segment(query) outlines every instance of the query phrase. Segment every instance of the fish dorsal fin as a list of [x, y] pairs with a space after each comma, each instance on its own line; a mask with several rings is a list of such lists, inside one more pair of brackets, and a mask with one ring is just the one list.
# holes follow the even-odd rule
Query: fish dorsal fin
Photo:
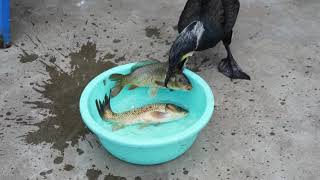
[[158, 89], [159, 88], [154, 87], [150, 88], [149, 92], [150, 90], [149, 94], [151, 97], [155, 97], [157, 95]]
[[154, 59], [152, 60], [146, 60], [137, 62], [136, 64], [131, 67], [131, 72], [135, 71], [137, 69], [150, 64], [159, 63], [160, 61]]
[[112, 131], [115, 131], [125, 128], [125, 125], [120, 123], [115, 123], [113, 124], [112, 125]]

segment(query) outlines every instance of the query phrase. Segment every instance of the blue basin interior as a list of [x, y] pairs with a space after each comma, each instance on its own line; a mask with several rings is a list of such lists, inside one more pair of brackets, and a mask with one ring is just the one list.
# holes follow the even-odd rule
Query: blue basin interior
[[156, 125], [151, 125], [141, 128], [140, 125], [132, 125], [112, 132], [112, 123], [106, 121], [101, 118], [96, 107], [95, 99], [103, 100], [105, 95], [110, 93], [110, 88], [114, 87], [115, 82], [109, 80], [110, 75], [116, 73], [128, 74], [134, 63], [131, 63], [113, 68], [99, 75], [88, 84], [82, 94], [80, 100], [80, 110], [83, 121], [92, 132], [97, 135], [104, 147], [114, 155], [123, 160], [134, 163], [141, 164], [156, 164], [170, 160], [180, 155], [190, 147], [200, 131], [208, 122], [211, 118], [213, 111], [214, 103], [214, 99], [210, 88], [204, 80], [194, 73], [189, 70], [185, 69], [184, 72], [192, 84], [193, 88], [189, 91], [171, 91], [167, 89], [160, 89], [155, 97], [150, 97], [149, 88], [137, 88], [130, 91], [126, 88], [121, 91], [119, 95], [111, 99], [111, 106], [114, 112], [122, 112], [149, 104], [154, 103], [172, 103], [187, 109], [189, 113], [185, 118], [169, 122]]

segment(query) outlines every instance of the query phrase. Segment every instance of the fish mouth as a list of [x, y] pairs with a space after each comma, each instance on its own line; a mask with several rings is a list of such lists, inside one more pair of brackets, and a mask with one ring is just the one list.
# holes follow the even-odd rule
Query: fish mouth
[[186, 85], [183, 87], [187, 90], [191, 90], [192, 88], [192, 86], [190, 85]]
[[184, 91], [182, 90], [192, 90], [192, 86], [191, 85], [177, 86], [170, 86], [169, 84], [167, 88], [171, 91], [180, 90]]
[[188, 111], [184, 111], [186, 112], [182, 112], [180, 115], [180, 118], [183, 118], [187, 116], [188, 115]]

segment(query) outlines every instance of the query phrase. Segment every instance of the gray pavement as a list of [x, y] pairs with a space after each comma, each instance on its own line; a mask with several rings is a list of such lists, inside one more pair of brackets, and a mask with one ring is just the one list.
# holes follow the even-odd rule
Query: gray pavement
[[0, 51], [0, 178], [5, 180], [36, 179], [63, 179], [150, 180], [157, 179], [204, 180], [226, 179], [303, 180], [320, 180], [320, 20], [320, 2], [316, 0], [303, 1], [299, 0], [241, 0], [241, 7], [231, 48], [234, 56], [244, 71], [251, 75], [252, 81], [231, 81], [216, 70], [218, 62], [227, 55], [221, 43], [215, 48], [198, 53], [189, 62], [188, 67], [199, 73], [210, 85], [214, 92], [216, 103], [214, 115], [207, 127], [202, 131], [194, 145], [184, 155], [173, 161], [155, 166], [138, 166], [129, 164], [116, 159], [103, 149], [94, 136], [85, 129], [80, 118], [78, 104], [80, 93], [91, 78], [110, 67], [152, 57], [166, 62], [168, 50], [177, 33], [175, 28], [185, 0], [48, 0], [12, 0], [12, 25], [13, 47]]

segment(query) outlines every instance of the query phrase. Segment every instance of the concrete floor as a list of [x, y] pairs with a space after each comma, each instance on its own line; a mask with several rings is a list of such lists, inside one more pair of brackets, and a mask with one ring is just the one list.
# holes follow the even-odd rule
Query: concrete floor
[[320, 179], [320, 64], [320, 4], [318, 0], [301, 1], [297, 0], [241, 0], [241, 7], [232, 44], [232, 51], [244, 71], [251, 75], [252, 81], [231, 81], [217, 71], [216, 65], [225, 55], [225, 51], [221, 44], [212, 49], [196, 54], [187, 66], [198, 72], [210, 85], [214, 92], [216, 103], [214, 116], [208, 125], [201, 133], [192, 148], [176, 160], [158, 166], [137, 166], [125, 163], [113, 157], [100, 146], [95, 137], [84, 128], [79, 115], [78, 102], [81, 91], [91, 78], [110, 67], [149, 57], [165, 61], [171, 44], [177, 34], [175, 28], [185, 0], [84, 0], [82, 5], [81, 0], [12, 0], [12, 17], [13, 47], [0, 51], [0, 179], [6, 180], [17, 179], [102, 179], [111, 180], [136, 179], [149, 180], [156, 179], [209, 180], [216, 179], [315, 180]]

